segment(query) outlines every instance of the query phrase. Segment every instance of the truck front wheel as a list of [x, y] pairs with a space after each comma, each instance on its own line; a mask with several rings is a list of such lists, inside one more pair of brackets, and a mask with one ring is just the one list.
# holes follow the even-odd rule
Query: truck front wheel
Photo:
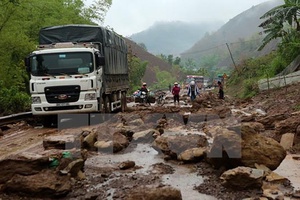
[[111, 111], [111, 101], [109, 97], [109, 95], [105, 95], [103, 105], [104, 103], [104, 112], [106, 113], [110, 113]]
[[57, 126], [58, 122], [57, 124], [57, 119], [58, 119], [57, 115], [46, 115], [48, 116], [43, 116], [42, 119], [42, 123], [45, 128], [48, 128], [53, 126]]

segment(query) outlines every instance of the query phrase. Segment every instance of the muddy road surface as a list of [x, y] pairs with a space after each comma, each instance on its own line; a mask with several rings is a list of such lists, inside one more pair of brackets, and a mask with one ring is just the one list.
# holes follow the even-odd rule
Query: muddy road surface
[[[230, 127], [240, 125], [245, 121], [256, 122], [274, 112], [270, 105], [266, 108], [261, 98], [257, 103], [255, 99], [248, 102], [237, 102], [228, 98], [224, 100], [217, 100], [214, 93], [198, 98], [198, 104], [189, 102], [188, 98], [181, 97], [180, 106], [174, 106], [171, 97], [166, 98], [166, 102], [163, 106], [154, 104], [150, 106], [130, 103], [126, 113], [106, 114], [100, 114], [96, 116], [91, 116], [92, 125], [83, 126], [72, 128], [72, 124], [82, 116], [73, 116], [75, 120], [61, 119], [62, 123], [58, 122], [58, 127], [47, 128], [29, 125], [25, 122], [10, 125], [1, 131], [0, 142], [0, 161], [5, 162], [15, 155], [20, 155], [24, 153], [37, 154], [57, 148], [57, 141], [69, 140], [72, 135], [76, 138], [74, 144], [69, 141], [64, 143], [65, 148], [59, 150], [71, 152], [75, 149], [85, 152], [84, 166], [81, 175], [71, 176], [70, 181], [70, 190], [62, 195], [53, 197], [42, 189], [28, 189], [29, 193], [17, 189], [11, 186], [10, 182], [25, 183], [14, 178], [5, 182], [0, 182], [1, 200], [58, 199], [159, 199], [207, 200], [224, 199], [253, 199], [257, 198], [274, 199], [299, 199], [300, 193], [300, 156], [296, 145], [287, 150], [286, 156], [274, 172], [283, 178], [281, 183], [276, 179], [276, 184], [263, 177], [258, 187], [254, 185], [240, 189], [225, 186], [219, 177], [228, 169], [224, 166], [216, 167], [207, 158], [207, 153], [214, 145], [215, 134], [214, 127]], [[259, 134], [273, 139], [280, 143], [280, 138], [273, 128], [265, 128]], [[92, 134], [96, 135], [92, 139], [88, 139]], [[284, 107], [285, 115], [288, 110]], [[296, 110], [289, 110], [291, 114]], [[53, 169], [55, 173], [59, 170]]]

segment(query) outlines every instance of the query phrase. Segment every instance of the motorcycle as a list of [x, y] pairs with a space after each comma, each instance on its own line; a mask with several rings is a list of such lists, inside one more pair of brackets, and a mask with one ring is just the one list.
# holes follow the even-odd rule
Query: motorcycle
[[158, 94], [157, 92], [157, 100], [156, 100], [158, 105], [161, 106], [162, 106], [166, 103], [165, 102], [166, 93], [162, 91], [161, 90]]
[[141, 91], [140, 98], [140, 103], [146, 103], [148, 102], [147, 98], [148, 100], [148, 96], [146, 92], [145, 91]]

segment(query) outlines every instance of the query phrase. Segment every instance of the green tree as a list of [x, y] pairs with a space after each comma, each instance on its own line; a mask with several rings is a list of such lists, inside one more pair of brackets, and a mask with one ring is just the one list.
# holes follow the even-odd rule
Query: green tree
[[132, 92], [136, 90], [138, 88], [140, 88], [143, 76], [144, 76], [148, 62], [144, 61], [142, 61], [138, 58], [132, 55], [131, 52], [129, 52], [128, 57], [129, 76], [129, 82], [131, 90], [130, 92]]
[[[300, 6], [300, 2], [297, 0], [284, 0], [284, 4], [276, 7], [272, 9], [267, 12], [262, 16], [261, 15], [261, 19], [266, 19], [266, 20], [258, 26], [262, 27], [264, 29], [263, 33], [267, 34], [266, 35], [263, 40], [263, 44], [260, 46], [259, 50], [264, 49], [262, 48], [272, 40], [278, 38], [282, 38], [285, 43], [289, 42], [290, 38], [296, 36], [294, 35], [299, 35], [298, 33], [300, 30], [299, 18]], [[295, 30], [297, 31], [292, 31]]]
[[194, 59], [189, 58], [185, 60], [183, 66], [185, 69], [194, 71], [195, 69], [196, 71], [196, 65], [197, 65]]
[[209, 74], [208, 70], [204, 68], [200, 68], [199, 71], [198, 69], [196, 73], [200, 75], [205, 76], [209, 75]]
[[180, 65], [181, 59], [181, 58], [177, 56], [173, 62], [173, 65]]
[[[111, 6], [112, 4], [112, 0], [94, 0], [91, 6], [82, 10], [82, 13], [80, 13], [86, 20], [90, 20], [95, 21], [101, 24], [103, 23], [107, 12]], [[82, 0], [78, 0], [76, 1], [80, 1]]]
[[173, 65], [173, 55], [169, 54], [171, 55], [168, 55], [167, 60], [167, 62], [171, 65]]
[[166, 71], [163, 70], [163, 71], [158, 68], [160, 67], [154, 67], [154, 69], [156, 76], [157, 81], [153, 86], [154, 89], [163, 89], [168, 88], [168, 87], [170, 83], [174, 83], [176, 80], [177, 82], [176, 77], [173, 76], [170, 72]]
[[[49, 0], [45, 1], [35, 0], [0, 0], [0, 56], [0, 78], [1, 82], [0, 87], [0, 92], [6, 91], [8, 89], [13, 88], [11, 95], [14, 94], [19, 97], [15, 98], [10, 96], [10, 99], [16, 103], [22, 98], [28, 84], [29, 77], [25, 70], [23, 61], [24, 57], [30, 53], [35, 47], [38, 42], [38, 33], [41, 27], [68, 24], [95, 24], [94, 20], [103, 21], [105, 15], [107, 10], [111, 4], [111, 0], [101, 0], [95, 1], [90, 7], [84, 7], [84, 4], [82, 0]], [[2, 113], [7, 104], [3, 104], [4, 100], [0, 101], [0, 107], [2, 107]]]

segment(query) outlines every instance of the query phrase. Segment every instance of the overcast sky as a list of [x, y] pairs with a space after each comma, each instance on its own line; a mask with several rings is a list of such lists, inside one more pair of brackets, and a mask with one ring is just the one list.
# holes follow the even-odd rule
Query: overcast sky
[[[234, 17], [244, 11], [254, 6], [269, 0], [113, 0], [112, 5], [107, 14], [103, 25], [113, 28], [116, 32], [124, 36], [129, 36], [132, 34], [140, 32], [147, 29], [156, 22], [176, 21], [193, 22], [216, 20], [221, 20], [227, 22]], [[89, 2], [93, 0], [85, 0]]]

